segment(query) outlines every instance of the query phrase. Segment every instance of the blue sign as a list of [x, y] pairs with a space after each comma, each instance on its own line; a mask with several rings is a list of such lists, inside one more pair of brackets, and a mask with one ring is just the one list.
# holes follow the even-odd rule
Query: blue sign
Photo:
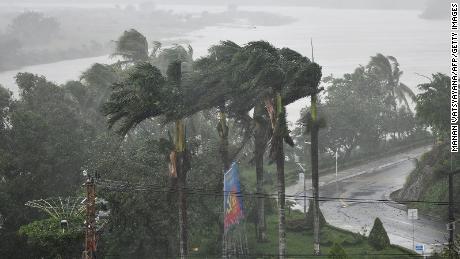
[[418, 244], [415, 246], [415, 250], [418, 252], [424, 252], [425, 248], [424, 250], [424, 245], [422, 244]]

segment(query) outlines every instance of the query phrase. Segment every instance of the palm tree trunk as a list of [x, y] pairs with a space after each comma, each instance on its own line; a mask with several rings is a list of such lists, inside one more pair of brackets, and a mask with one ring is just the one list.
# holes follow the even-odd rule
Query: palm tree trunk
[[278, 191], [278, 205], [279, 211], [278, 209], [279, 224], [278, 228], [279, 238], [279, 258], [284, 259], [286, 252], [287, 248], [286, 241], [285, 216], [285, 187], [284, 164], [284, 158], [283, 137], [278, 137], [277, 144], [278, 144], [277, 151], [277, 156], [276, 161], [277, 169]]
[[179, 214], [179, 236], [180, 258], [183, 259], [187, 258], [188, 250], [187, 246], [188, 242], [188, 232], [187, 209], [186, 184], [185, 155], [185, 128], [184, 124], [182, 120], [178, 120], [176, 123], [176, 128], [175, 151], [177, 152], [176, 159], [177, 184], [178, 190]]
[[[228, 127], [226, 122], [225, 109], [225, 105], [224, 103], [219, 106], [219, 121], [217, 129], [220, 140], [220, 145], [219, 150], [221, 155], [221, 159], [223, 168], [223, 171], [220, 178], [218, 186], [218, 190], [223, 190], [224, 175], [230, 167], [230, 164], [228, 152]], [[224, 235], [224, 225], [221, 221], [219, 228], [219, 236], [222, 237], [222, 252], [223, 258], [227, 258], [228, 249], [227, 244], [226, 238]]]
[[[176, 192], [174, 192], [178, 189], [177, 186], [177, 178], [173, 176], [170, 175], [169, 180], [169, 187], [170, 191], [167, 195], [167, 204], [170, 204], [171, 208], [171, 213], [173, 213], [176, 208], [172, 205], [175, 205]], [[178, 233], [174, 231], [170, 231], [168, 234], [168, 258], [176, 258], [177, 254], [177, 238], [176, 233]], [[170, 217], [168, 220], [169, 225], [172, 226], [176, 226], [177, 222], [175, 221], [175, 217]], [[171, 163], [173, 162], [172, 160]]]
[[256, 191], [258, 195], [257, 202], [257, 213], [256, 234], [258, 242], [267, 242], [266, 232], [265, 209], [264, 203], [265, 199], [263, 195], [264, 189], [263, 190], [264, 180], [264, 159], [263, 159], [265, 143], [265, 132], [264, 125], [256, 120], [262, 119], [263, 106], [260, 102], [255, 108], [254, 113], [254, 117], [256, 121], [256, 127], [254, 136], [255, 140], [255, 147], [254, 152], [256, 172]]
[[229, 155], [228, 148], [229, 143], [228, 142], [228, 128], [226, 120], [226, 116], [224, 111], [224, 107], [222, 104], [219, 108], [219, 122], [218, 131], [220, 139], [220, 148], [221, 158], [223, 166], [223, 172], [225, 173], [230, 167]]
[[187, 208], [186, 185], [186, 173], [183, 169], [183, 164], [184, 160], [183, 153], [178, 156], [179, 167], [178, 174], [178, 182], [179, 216], [179, 228], [180, 250], [180, 255], [181, 259], [186, 259], [188, 252], [187, 244], [188, 240], [188, 231]]
[[274, 102], [275, 104], [276, 123], [274, 128], [273, 139], [275, 147], [276, 161], [277, 168], [278, 196], [278, 211], [279, 223], [278, 227], [279, 243], [279, 258], [284, 259], [286, 253], [287, 247], [286, 240], [285, 217], [285, 186], [284, 163], [285, 158], [284, 155], [284, 148], [283, 143], [284, 137], [281, 132], [281, 128], [285, 126], [281, 125], [281, 116], [285, 116], [283, 115], [284, 109], [282, 102], [281, 94], [278, 92], [276, 95]]
[[314, 255], [320, 255], [320, 228], [319, 205], [319, 185], [318, 162], [318, 130], [319, 130], [317, 122], [317, 97], [315, 93], [311, 98], [311, 114], [312, 118], [311, 141], [311, 155], [312, 177], [312, 183], [313, 205], [313, 221], [314, 243]]
[[281, 120], [281, 117], [285, 115], [280, 92], [276, 92], [274, 99], [266, 99], [266, 108], [270, 118], [272, 129], [272, 135], [271, 146], [273, 149], [271, 154], [273, 159], [276, 161], [277, 171], [278, 210], [278, 217], [279, 221], [278, 228], [278, 258], [283, 259], [285, 258], [287, 248], [286, 241], [285, 216], [285, 187], [284, 164], [284, 150], [283, 143], [284, 139], [283, 132], [285, 125], [280, 125], [286, 122]]

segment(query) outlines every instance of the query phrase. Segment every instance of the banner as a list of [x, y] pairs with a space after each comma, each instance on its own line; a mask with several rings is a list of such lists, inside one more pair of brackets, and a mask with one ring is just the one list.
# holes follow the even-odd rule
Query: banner
[[244, 218], [243, 203], [240, 186], [238, 165], [234, 162], [229, 170], [225, 173], [224, 178], [224, 229], [226, 233], [230, 227], [240, 224], [240, 220]]

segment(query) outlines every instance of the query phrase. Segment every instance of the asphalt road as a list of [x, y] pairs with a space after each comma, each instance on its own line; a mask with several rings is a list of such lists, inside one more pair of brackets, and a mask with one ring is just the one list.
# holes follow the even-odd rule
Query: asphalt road
[[[328, 223], [337, 227], [356, 232], [362, 232], [366, 229], [368, 234], [376, 217], [381, 219], [392, 243], [413, 250], [413, 236], [415, 244], [425, 244], [426, 255], [439, 248], [439, 244], [447, 242], [447, 233], [445, 222], [441, 222], [419, 215], [419, 219], [413, 222], [408, 219], [406, 206], [389, 202], [377, 202], [372, 200], [389, 199], [390, 193], [401, 188], [404, 184], [407, 177], [415, 167], [414, 158], [418, 158], [431, 148], [427, 146], [368, 163], [361, 166], [338, 172], [337, 181], [334, 173], [320, 177], [320, 197], [340, 198], [332, 201], [321, 201], [320, 206]], [[300, 195], [296, 200], [298, 209], [303, 210], [303, 181], [287, 188], [287, 195]], [[306, 196], [311, 196], [311, 180], [306, 178]], [[440, 206], [440, 209], [447, 209], [447, 206]], [[360, 199], [356, 201], [349, 199]]]

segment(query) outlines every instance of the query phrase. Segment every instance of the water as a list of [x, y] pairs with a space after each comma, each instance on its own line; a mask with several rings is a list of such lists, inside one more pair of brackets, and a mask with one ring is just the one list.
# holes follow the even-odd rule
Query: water
[[20, 69], [0, 72], [0, 85], [1, 85], [11, 90], [16, 97], [18, 93], [18, 88], [15, 82], [15, 77], [17, 73], [22, 72], [27, 72], [31, 73], [45, 76], [48, 80], [58, 84], [64, 83], [70, 80], [78, 80], [81, 74], [93, 64], [96, 63], [112, 63], [112, 59], [107, 55], [103, 56], [95, 57], [69, 60], [46, 64], [27, 66]]
[[[420, 19], [418, 11], [406, 10], [402, 11], [388, 10], [342, 10], [301, 7], [240, 7], [239, 10], [272, 12], [297, 18], [296, 22], [280, 26], [257, 26], [248, 23], [243, 20], [235, 24], [207, 27], [180, 37], [190, 39], [192, 43], [196, 57], [205, 55], [210, 45], [216, 44], [221, 40], [231, 40], [241, 44], [254, 40], [266, 40], [278, 47], [289, 47], [307, 56], [311, 57], [310, 38], [313, 38], [315, 61], [323, 66], [323, 75], [333, 74], [337, 76], [351, 72], [358, 66], [367, 64], [369, 57], [378, 53], [395, 56], [398, 60], [403, 71], [402, 81], [416, 91], [416, 86], [428, 80], [415, 73], [429, 76], [433, 73], [439, 72], [448, 73], [449, 69], [450, 34], [448, 21], [431, 21]], [[14, 76], [17, 72], [24, 71], [40, 74], [57, 83], [63, 83], [68, 80], [78, 79], [79, 74], [95, 62], [111, 62], [106, 55], [101, 57], [80, 59], [27, 67], [17, 70], [0, 73], [0, 83], [15, 92], [17, 88], [14, 84]], [[308, 104], [306, 100], [300, 100], [288, 106], [288, 118], [292, 123], [298, 118], [300, 109]], [[176, 10], [184, 10], [200, 12], [207, 8], [192, 6], [177, 6]], [[174, 8], [171, 6], [164, 6], [161, 8]]]

